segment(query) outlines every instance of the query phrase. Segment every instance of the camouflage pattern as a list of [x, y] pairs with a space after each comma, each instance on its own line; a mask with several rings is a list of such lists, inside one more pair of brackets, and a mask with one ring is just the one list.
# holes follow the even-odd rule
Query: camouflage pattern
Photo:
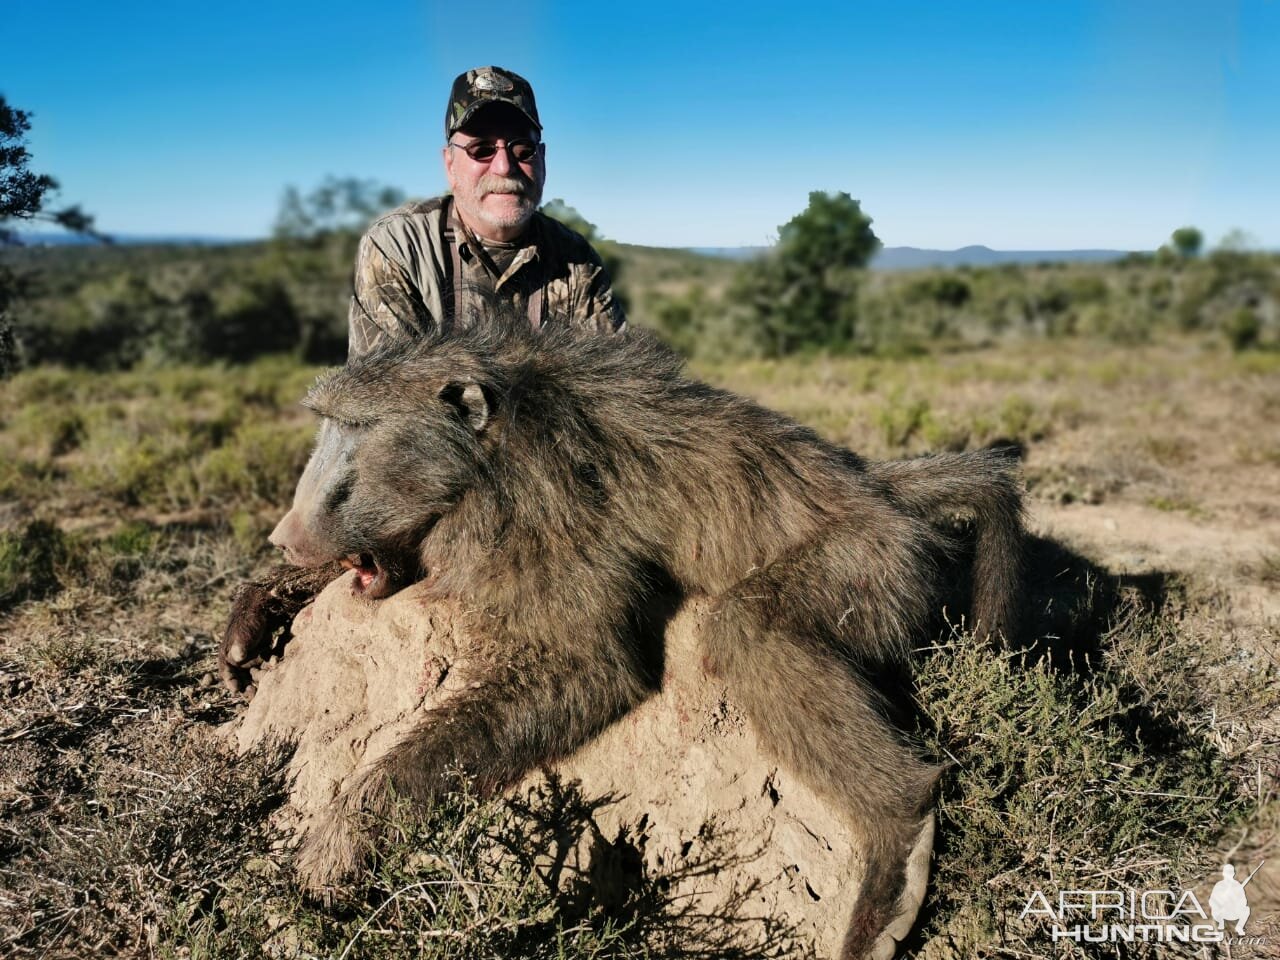
[[506, 103], [521, 111], [531, 122], [535, 130], [541, 131], [533, 90], [528, 82], [517, 74], [494, 65], [469, 70], [455, 79], [447, 107], [445, 121], [446, 141], [480, 108], [492, 103]]
[[[359, 244], [349, 316], [349, 358], [362, 356], [395, 340], [417, 338], [453, 323], [453, 299], [445, 288], [452, 256], [445, 235], [445, 216], [453, 217], [452, 204], [440, 198], [405, 204], [373, 223]], [[496, 283], [455, 220], [452, 233], [459, 245], [461, 276], [452, 278], [463, 294], [459, 322], [466, 324], [469, 304], [480, 312], [495, 299], [511, 304], [519, 315], [526, 316], [530, 297], [541, 289], [541, 315], [550, 323], [566, 323], [595, 332], [614, 332], [625, 328], [625, 316], [614, 298], [606, 268], [585, 238], [542, 213], [534, 213], [527, 235], [529, 242], [518, 250]]]

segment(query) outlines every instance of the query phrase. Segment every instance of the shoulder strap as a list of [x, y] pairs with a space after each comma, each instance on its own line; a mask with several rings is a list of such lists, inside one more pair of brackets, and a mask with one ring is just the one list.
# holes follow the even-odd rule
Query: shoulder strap
[[441, 299], [442, 306], [446, 314], [443, 326], [447, 329], [453, 329], [462, 312], [462, 267], [460, 247], [453, 223], [453, 206], [451, 197], [446, 197], [442, 206], [442, 214], [444, 218], [442, 235], [447, 251], [444, 264], [445, 273]]
[[536, 282], [528, 297], [526, 307], [528, 320], [532, 329], [537, 332], [542, 329], [546, 320], [545, 288], [549, 280], [549, 271], [547, 259], [553, 246], [553, 241], [549, 234], [547, 226], [550, 219], [540, 212], [534, 212], [533, 225], [538, 256]]

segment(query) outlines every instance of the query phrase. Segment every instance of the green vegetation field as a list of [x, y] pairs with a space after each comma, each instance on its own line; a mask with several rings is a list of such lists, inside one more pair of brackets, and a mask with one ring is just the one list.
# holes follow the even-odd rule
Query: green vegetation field
[[[1238, 944], [1232, 957], [1280, 952], [1280, 686], [1276, 685], [1280, 629], [1280, 269], [1275, 258], [1229, 251], [1199, 259], [1137, 258], [1123, 264], [860, 275], [852, 289], [855, 322], [843, 342], [776, 359], [759, 339], [736, 335], [738, 266], [685, 254], [614, 247], [634, 322], [657, 328], [691, 354], [695, 374], [787, 412], [836, 441], [876, 458], [1013, 440], [1023, 446], [1033, 539], [1025, 649], [996, 652], [956, 629], [918, 651], [918, 735], [947, 767], [930, 899], [908, 952], [920, 957], [1170, 956], [1156, 945], [1093, 946], [1051, 941], [1044, 919], [1019, 917], [1034, 889], [1196, 889], [1204, 900], [1226, 857], [1245, 873], [1267, 860], [1249, 889], [1256, 929], [1272, 944]], [[462, 797], [423, 823], [406, 819], [385, 855], [340, 904], [308, 903], [294, 885], [273, 815], [285, 797], [278, 756], [230, 759], [215, 732], [238, 708], [214, 680], [214, 651], [233, 587], [272, 562], [264, 536], [287, 505], [315, 428], [296, 401], [340, 339], [344, 242], [184, 250], [24, 251], [10, 262], [42, 273], [21, 320], [30, 367], [0, 383], [0, 952], [15, 957], [679, 957], [746, 956], [731, 944], [704, 950], [688, 938], [697, 925], [651, 876], [623, 899], [549, 890], [529, 860], [492, 855], [524, 829], [513, 812]], [[281, 354], [255, 357], [245, 343], [270, 319]]]

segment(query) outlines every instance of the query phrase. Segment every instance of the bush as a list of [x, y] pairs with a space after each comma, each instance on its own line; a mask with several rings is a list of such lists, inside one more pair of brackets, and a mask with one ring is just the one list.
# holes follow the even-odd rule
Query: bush
[[1262, 327], [1261, 321], [1256, 311], [1248, 307], [1241, 307], [1230, 315], [1225, 326], [1225, 333], [1232, 349], [1238, 352], [1256, 347], [1260, 338]]
[[58, 569], [67, 561], [68, 545], [65, 535], [54, 525], [44, 520], [36, 520], [27, 524], [20, 533], [0, 533], [0, 611], [23, 600], [42, 597], [57, 590], [59, 586]]
[[955, 309], [963, 306], [970, 301], [972, 294], [969, 284], [959, 277], [949, 274], [944, 274], [922, 278], [911, 283], [903, 293], [910, 302], [930, 302]]
[[857, 331], [856, 313], [858, 274], [881, 245], [858, 202], [845, 193], [831, 194], [812, 192], [806, 210], [779, 228], [779, 244], [767, 257], [742, 265], [730, 295], [744, 306], [750, 336], [765, 355], [782, 356], [807, 348], [846, 348], [854, 343]]
[[[939, 846], [930, 902], [934, 917], [927, 934], [946, 940], [956, 956], [1044, 955], [1050, 938], [1042, 917], [1017, 918], [1031, 892], [1097, 888], [1118, 889], [1180, 889], [1203, 880], [1201, 856], [1223, 825], [1250, 808], [1246, 792], [1238, 789], [1228, 753], [1212, 723], [1210, 684], [1200, 670], [1229, 664], [1223, 683], [1241, 683], [1238, 703], [1275, 680], [1267, 674], [1252, 678], [1237, 654], [1202, 636], [1189, 636], [1172, 620], [1131, 606], [1103, 638], [1104, 656], [1096, 666], [1053, 669], [1046, 660], [1027, 665], [1020, 654], [997, 655], [962, 635], [931, 651], [921, 671], [919, 701], [927, 712], [926, 735], [939, 756], [952, 758], [939, 803]], [[1159, 957], [1165, 948], [1155, 943], [1124, 956]], [[1170, 663], [1199, 665], [1190, 672], [1168, 671]]]
[[685, 356], [692, 355], [699, 339], [700, 318], [697, 304], [702, 295], [700, 289], [696, 288], [685, 296], [654, 295], [652, 309], [656, 330], [665, 342]]
[[201, 500], [206, 503], [238, 504], [253, 503], [276, 506], [288, 503], [308, 457], [314, 435], [314, 426], [251, 422], [241, 425], [229, 443], [208, 453], [196, 467], [195, 478]]

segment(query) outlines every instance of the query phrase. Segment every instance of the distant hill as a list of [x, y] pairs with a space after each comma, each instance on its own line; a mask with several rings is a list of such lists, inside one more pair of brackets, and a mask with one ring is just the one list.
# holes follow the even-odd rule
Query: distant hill
[[909, 247], [886, 247], [879, 252], [870, 265], [873, 269], [892, 270], [918, 269], [928, 267], [987, 266], [1008, 263], [1065, 262], [1103, 262], [1121, 259], [1130, 251], [1099, 249], [1056, 250], [1044, 251], [996, 250], [980, 245], [972, 245], [950, 251]]
[[[244, 238], [191, 235], [165, 235], [109, 234], [111, 242], [120, 245], [134, 245], [215, 246], [254, 242], [252, 238]], [[48, 232], [18, 231], [18, 237], [23, 245], [35, 247], [44, 246], [69, 246], [96, 245], [101, 242], [91, 237], [69, 232]]]
[[735, 260], [749, 260], [762, 255], [772, 248], [765, 246], [744, 246], [740, 247], [714, 247], [682, 248], [692, 253], [713, 258]]
[[[1123, 258], [1129, 251], [1097, 249], [1024, 251], [1020, 250], [995, 250], [982, 245], [973, 245], [954, 250], [940, 250], [910, 247], [886, 247], [879, 252], [869, 265], [874, 270], [908, 270], [934, 267], [987, 266], [1009, 263], [1067, 262], [1105, 262]], [[616, 245], [624, 251], [662, 257], [661, 251], [676, 257], [691, 255], [725, 261], [747, 261], [763, 255], [771, 248], [763, 246], [678, 248], [644, 247], [621, 243]], [[195, 235], [151, 235], [123, 234], [111, 236], [115, 244], [125, 246], [160, 245], [183, 246], [222, 246], [256, 242], [251, 238], [235, 238]], [[92, 245], [98, 241], [71, 233], [37, 232], [19, 232], [23, 244], [31, 247]]]
[[[1037, 251], [1011, 251], [995, 250], [982, 245], [973, 245], [954, 250], [939, 250], [909, 247], [887, 247], [882, 249], [871, 262], [870, 268], [884, 270], [906, 270], [932, 267], [987, 266], [1007, 263], [1068, 262], [1104, 262], [1119, 259], [1127, 255], [1128, 251], [1100, 249]], [[688, 248], [690, 252], [715, 258], [741, 261], [758, 257], [768, 251], [770, 247], [746, 246], [742, 247], [716, 247]]]

